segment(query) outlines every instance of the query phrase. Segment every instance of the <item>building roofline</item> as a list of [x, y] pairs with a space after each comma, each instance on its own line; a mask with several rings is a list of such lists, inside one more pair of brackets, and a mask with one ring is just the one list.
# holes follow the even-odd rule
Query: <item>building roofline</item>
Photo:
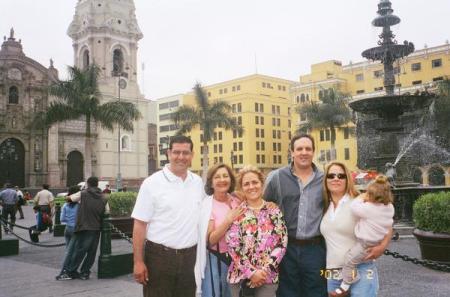
[[[407, 60], [410, 58], [417, 57], [429, 54], [444, 52], [450, 53], [450, 45], [449, 43], [445, 43], [445, 44], [432, 47], [426, 47], [422, 49], [416, 50], [408, 56], [402, 59]], [[350, 70], [356, 68], [358, 68], [376, 65], [382, 64], [380, 62], [376, 61], [372, 61], [368, 60], [370, 61], [363, 61], [355, 63], [351, 63], [342, 66], [343, 70], [343, 71]]]
[[254, 78], [265, 78], [289, 84], [294, 84], [298, 82], [282, 78], [261, 74], [250, 74], [252, 75], [248, 75], [232, 79], [231, 79], [221, 82], [205, 85], [202, 87], [206, 88], [210, 88], [217, 87], [219, 86], [228, 84], [232, 82], [250, 80]]

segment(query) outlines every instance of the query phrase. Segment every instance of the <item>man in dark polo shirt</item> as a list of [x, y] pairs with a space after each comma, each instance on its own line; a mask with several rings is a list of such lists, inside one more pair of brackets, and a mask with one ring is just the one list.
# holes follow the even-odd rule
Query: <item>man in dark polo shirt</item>
[[280, 281], [276, 297], [327, 297], [326, 279], [321, 276], [321, 270], [325, 269], [326, 263], [326, 252], [325, 243], [319, 229], [323, 211], [323, 200], [322, 191], [323, 173], [312, 162], [315, 149], [314, 140], [310, 135], [302, 134], [293, 137], [290, 144], [292, 163], [272, 172], [267, 180], [264, 196], [267, 201], [272, 201], [278, 204], [283, 212], [289, 235], [287, 251], [280, 265]]

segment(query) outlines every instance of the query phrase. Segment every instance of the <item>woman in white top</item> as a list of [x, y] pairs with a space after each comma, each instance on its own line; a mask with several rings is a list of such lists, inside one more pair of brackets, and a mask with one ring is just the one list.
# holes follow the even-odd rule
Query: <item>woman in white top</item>
[[[328, 292], [332, 293], [339, 287], [342, 281], [341, 271], [344, 264], [346, 252], [356, 244], [356, 237], [354, 231], [358, 219], [352, 214], [350, 206], [352, 201], [358, 194], [353, 184], [349, 171], [343, 163], [337, 162], [331, 162], [327, 167], [325, 171], [324, 185], [325, 213], [322, 220], [320, 228], [321, 232], [325, 239], [327, 250], [327, 261], [326, 270], [322, 272], [324, 277], [326, 277], [328, 282]], [[379, 245], [373, 247], [369, 250], [365, 261], [357, 266], [357, 272], [361, 277], [359, 281], [351, 286], [350, 291], [347, 291], [348, 296], [357, 297], [372, 297], [377, 296], [378, 288], [378, 273], [373, 259], [377, 258], [382, 255], [389, 242], [392, 235], [392, 229]]]

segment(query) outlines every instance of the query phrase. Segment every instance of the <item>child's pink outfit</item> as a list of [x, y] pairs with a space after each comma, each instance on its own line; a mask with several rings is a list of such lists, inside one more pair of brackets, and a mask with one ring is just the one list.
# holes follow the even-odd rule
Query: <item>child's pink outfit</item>
[[346, 254], [345, 262], [342, 271], [343, 281], [348, 284], [351, 284], [359, 280], [360, 276], [356, 275], [356, 266], [361, 263], [367, 255], [366, 249], [378, 245], [390, 230], [393, 224], [394, 208], [391, 203], [385, 205], [381, 203], [366, 202], [360, 197], [358, 197], [352, 201], [351, 208], [352, 213], [358, 220], [354, 230], [357, 242]]

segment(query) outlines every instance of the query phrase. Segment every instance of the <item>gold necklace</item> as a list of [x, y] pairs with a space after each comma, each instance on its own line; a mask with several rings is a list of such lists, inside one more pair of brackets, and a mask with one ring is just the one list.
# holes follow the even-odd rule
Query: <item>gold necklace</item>
[[251, 207], [249, 204], [248, 207], [251, 211], [252, 210], [258, 210], [262, 209], [265, 204], [265, 202], [263, 199], [262, 202], [260, 206], [256, 207]]

